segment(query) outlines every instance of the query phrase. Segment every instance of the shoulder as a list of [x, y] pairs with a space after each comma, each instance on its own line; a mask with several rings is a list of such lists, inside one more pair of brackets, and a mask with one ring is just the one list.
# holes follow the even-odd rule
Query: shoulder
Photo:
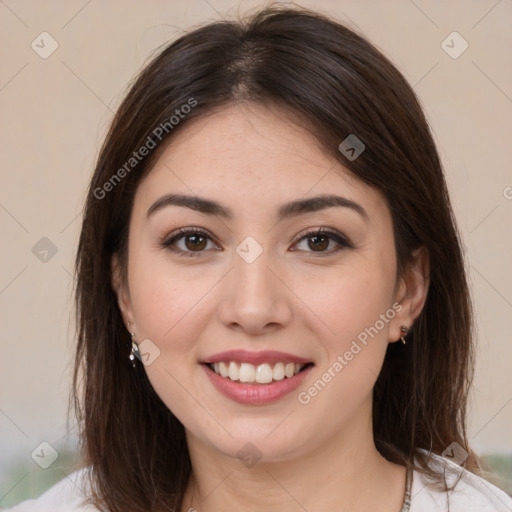
[[456, 485], [452, 491], [445, 492], [434, 489], [422, 473], [414, 471], [411, 493], [411, 503], [410, 512], [443, 512], [447, 511], [454, 512], [512, 512], [512, 498], [500, 489], [484, 479], [466, 470], [449, 459], [436, 455], [431, 454], [431, 460], [430, 465], [445, 475], [448, 486]]
[[87, 504], [87, 481], [86, 477], [89, 470], [86, 468], [76, 471], [68, 475], [44, 493], [38, 498], [25, 501], [9, 509], [2, 509], [6, 512], [98, 512], [97, 508]]

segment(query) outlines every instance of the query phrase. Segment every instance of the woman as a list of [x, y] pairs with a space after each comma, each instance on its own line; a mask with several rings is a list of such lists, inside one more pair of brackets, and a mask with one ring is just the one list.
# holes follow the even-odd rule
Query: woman
[[199, 28], [172, 43], [144, 69], [114, 117], [90, 185], [76, 261], [78, 340], [75, 376], [75, 402], [81, 426], [85, 466], [38, 499], [18, 506], [14, 511], [33, 510], [179, 511], [256, 510], [414, 511], [512, 511], [512, 499], [481, 477], [480, 462], [467, 443], [465, 417], [473, 360], [471, 307], [459, 240], [437, 151], [418, 101], [402, 75], [376, 48], [347, 28], [310, 11], [268, 9], [241, 23], [219, 22]]

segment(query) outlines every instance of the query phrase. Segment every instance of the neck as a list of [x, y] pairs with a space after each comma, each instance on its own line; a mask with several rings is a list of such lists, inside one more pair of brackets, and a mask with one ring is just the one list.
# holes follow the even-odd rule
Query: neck
[[374, 446], [371, 420], [365, 429], [348, 428], [341, 431], [332, 439], [323, 439], [322, 445], [302, 454], [279, 461], [269, 461], [263, 458], [251, 467], [247, 467], [239, 459], [230, 457], [207, 445], [187, 431], [187, 441], [192, 464], [192, 475], [183, 500], [182, 511], [193, 509], [202, 512], [216, 512], [230, 508], [247, 512], [295, 512], [300, 509], [310, 512], [325, 510], [335, 510], [339, 512], [360, 512], [370, 510], [397, 512], [401, 510], [405, 491], [406, 471], [404, 467], [392, 463], [383, 458]]

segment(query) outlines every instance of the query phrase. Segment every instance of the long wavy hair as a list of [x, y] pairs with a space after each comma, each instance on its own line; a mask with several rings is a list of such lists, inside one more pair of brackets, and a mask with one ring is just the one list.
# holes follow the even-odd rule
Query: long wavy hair
[[[130, 343], [112, 286], [111, 257], [116, 253], [126, 271], [129, 221], [136, 188], [172, 137], [195, 119], [235, 102], [253, 102], [269, 106], [279, 104], [300, 119], [324, 150], [365, 183], [382, 192], [392, 216], [399, 275], [404, 271], [414, 250], [422, 246], [428, 250], [430, 283], [426, 303], [408, 336], [408, 344], [390, 344], [373, 393], [373, 428], [376, 447], [386, 459], [436, 477], [428, 462], [429, 453], [440, 454], [455, 441], [469, 453], [464, 467], [479, 474], [480, 461], [468, 446], [466, 432], [466, 405], [473, 372], [472, 316], [464, 260], [439, 156], [419, 101], [404, 77], [380, 51], [351, 29], [323, 15], [304, 9], [266, 8], [242, 20], [214, 22], [190, 31], [162, 49], [135, 79], [114, 118], [100, 152], [87, 195], [76, 259], [76, 293], [77, 345], [72, 399], [81, 430], [81, 446], [85, 464], [91, 467], [92, 500], [98, 508], [112, 512], [178, 510], [192, 470], [183, 426], [155, 393], [141, 364], [133, 369], [128, 358]], [[339, 143], [353, 133], [367, 146], [363, 154], [352, 162], [339, 152]], [[148, 145], [148, 136], [155, 143], [146, 156], [131, 160], [141, 147]], [[171, 119], [177, 109], [186, 112], [176, 124]]]

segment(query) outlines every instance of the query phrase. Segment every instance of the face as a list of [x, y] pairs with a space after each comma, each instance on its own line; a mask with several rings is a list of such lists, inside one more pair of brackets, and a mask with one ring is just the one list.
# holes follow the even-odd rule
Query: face
[[[391, 214], [382, 196], [325, 155], [312, 137], [292, 122], [283, 110], [245, 104], [228, 108], [189, 124], [178, 133], [138, 188], [130, 220], [127, 282], [115, 285], [123, 316], [141, 347], [145, 369], [155, 391], [186, 428], [187, 437], [234, 458], [249, 440], [266, 460], [283, 460], [318, 449], [326, 439], [352, 435], [367, 428], [371, 418], [371, 393], [389, 343], [400, 339], [400, 325], [410, 325], [415, 314], [405, 294], [406, 283], [397, 278]], [[209, 202], [186, 201], [198, 197]]]

